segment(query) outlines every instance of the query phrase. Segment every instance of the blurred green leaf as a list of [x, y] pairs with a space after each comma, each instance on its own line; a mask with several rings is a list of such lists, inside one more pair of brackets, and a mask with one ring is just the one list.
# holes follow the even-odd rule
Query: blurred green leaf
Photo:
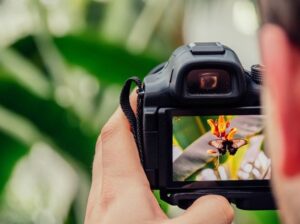
[[[81, 123], [76, 114], [60, 106], [53, 100], [42, 99], [30, 93], [20, 85], [8, 80], [2, 80], [0, 83], [0, 103], [9, 109], [25, 117], [33, 122], [41, 132], [53, 139], [58, 146], [83, 163], [86, 168], [90, 168], [94, 152], [94, 146], [98, 133], [82, 131], [81, 127]], [[69, 64], [83, 67], [86, 70], [97, 77], [97, 79], [102, 81], [106, 84], [116, 83], [121, 84], [131, 75], [138, 75], [142, 77], [151, 69], [161, 61], [159, 60], [141, 55], [133, 55], [120, 46], [112, 45], [98, 39], [94, 34], [83, 34], [75, 36], [67, 36], [60, 38], [56, 38], [55, 41], [61, 53]], [[47, 74], [47, 70], [43, 63], [37, 47], [34, 41], [33, 37], [29, 36], [16, 42], [12, 47], [16, 50]], [[18, 99], [13, 101], [10, 99]]]
[[74, 207], [74, 203], [71, 207], [68, 218], [67, 219], [67, 220], [63, 223], [68, 224], [78, 223], [76, 219], [75, 209]]
[[64, 108], [60, 107], [57, 103], [51, 100], [42, 99], [28, 92], [21, 86], [9, 80], [2, 80], [0, 83], [0, 103], [10, 110], [28, 119], [45, 135], [55, 140], [56, 144], [81, 163], [88, 170], [90, 170], [94, 153], [94, 147], [97, 136], [91, 133], [83, 132], [80, 127], [80, 121], [77, 116]]
[[28, 147], [23, 144], [22, 144], [9, 136], [8, 136], [0, 131], [0, 141], [1, 151], [0, 162], [1, 166], [0, 171], [0, 198], [2, 197], [2, 193], [5, 186], [5, 185], [9, 179], [15, 165], [21, 157], [25, 155], [28, 151]]
[[268, 210], [264, 211], [248, 211], [235, 208], [235, 214], [234, 223], [253, 224], [253, 223], [258, 224], [263, 224], [268, 223], [277, 224], [281, 223], [279, 219], [279, 217], [277, 211]]
[[259, 222], [256, 223], [258, 224], [262, 223], [260, 224], [266, 223], [267, 220], [269, 222], [267, 223], [277, 224], [281, 223], [279, 219], [279, 217], [277, 211], [255, 211], [255, 215], [259, 221]]
[[113, 83], [123, 83], [130, 76], [136, 76], [143, 77], [155, 66], [162, 61], [143, 55], [137, 55], [131, 54], [122, 47], [120, 46], [112, 45], [86, 35], [81, 35], [79, 36], [66, 36], [62, 38], [54, 39], [59, 49], [69, 63], [78, 65], [83, 67], [92, 74], [95, 74], [102, 82]]
[[49, 97], [51, 92], [51, 87], [49, 81], [45, 78], [43, 73], [32, 63], [27, 58], [23, 57], [16, 51], [10, 48], [0, 50], [0, 64], [8, 71], [12, 78], [25, 87], [30, 91], [39, 96], [45, 98]]
[[159, 205], [164, 212], [166, 214], [167, 214], [169, 205], [164, 201], [162, 199], [161, 201], [160, 194], [159, 190], [154, 190], [153, 193], [156, 198], [157, 202], [158, 200]]
[[[90, 33], [88, 34], [84, 34], [55, 38], [54, 40], [60, 52], [69, 64], [83, 67], [85, 69], [91, 74], [96, 76], [100, 81], [109, 84], [115, 83], [119, 84], [123, 84], [126, 79], [131, 76], [138, 76], [142, 78], [154, 67], [162, 62], [166, 58], [157, 59], [157, 58], [144, 55], [137, 55], [130, 53], [121, 46], [111, 44], [99, 39], [95, 33]], [[35, 44], [32, 37], [27, 37], [20, 40], [12, 46], [27, 57], [31, 57], [36, 65], [40, 65], [42, 69], [46, 69], [41, 64], [41, 60]], [[27, 50], [31, 48], [31, 52]]]

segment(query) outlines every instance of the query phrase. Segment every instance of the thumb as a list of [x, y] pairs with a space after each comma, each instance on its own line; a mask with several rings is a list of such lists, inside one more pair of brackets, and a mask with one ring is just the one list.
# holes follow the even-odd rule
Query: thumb
[[204, 196], [196, 200], [188, 209], [184, 214], [174, 219], [170, 220], [170, 224], [183, 224], [181, 223], [190, 224], [228, 224], [232, 223], [233, 217], [233, 210], [228, 201], [224, 197], [215, 195], [207, 195], [209, 196]]

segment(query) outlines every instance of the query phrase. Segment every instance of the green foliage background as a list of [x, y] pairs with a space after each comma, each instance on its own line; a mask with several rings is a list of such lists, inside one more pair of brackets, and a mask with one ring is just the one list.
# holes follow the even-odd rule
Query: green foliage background
[[[0, 192], [0, 223], [83, 223], [86, 201], [90, 183], [91, 169], [95, 143], [102, 126], [117, 106], [121, 86], [129, 76], [136, 75], [143, 78], [151, 68], [167, 59], [174, 48], [183, 43], [182, 27], [185, 7], [193, 1], [157, 1], [117, 0], [102, 1], [90, 0], [67, 0], [55, 1], [25, 0], [21, 1], [5, 0], [0, 3], [0, 9], [8, 15], [0, 17], [0, 23], [17, 20], [17, 16], [24, 16], [22, 25], [16, 26], [14, 31], [5, 25], [2, 34], [0, 53]], [[78, 180], [75, 186], [68, 186], [76, 192], [71, 197], [60, 200], [69, 202], [64, 208], [66, 212], [62, 213], [48, 207], [53, 189], [43, 185], [43, 178], [51, 180], [51, 176], [41, 170], [42, 177], [34, 175], [21, 164], [43, 164], [46, 158], [32, 157], [42, 149], [41, 142], [60, 159], [46, 167], [52, 171], [62, 163], [75, 173]], [[261, 223], [265, 220], [273, 219], [272, 223], [278, 222], [276, 216], [271, 212], [245, 212], [237, 211], [236, 223]], [[30, 182], [19, 182], [20, 173], [25, 180], [37, 181], [36, 189], [47, 189], [42, 193], [28, 189]], [[162, 208], [172, 217], [180, 211], [160, 201]], [[17, 196], [16, 189], [27, 189], [23, 199]], [[218, 1], [203, 1], [202, 3], [213, 7]], [[24, 9], [20, 15], [15, 12], [21, 5]], [[36, 198], [44, 202], [34, 207]], [[69, 27], [61, 28], [65, 21], [69, 21]], [[21, 204], [33, 201], [25, 207]], [[54, 20], [59, 17], [55, 13], [61, 15], [62, 19]], [[24, 25], [28, 19], [29, 26]]]

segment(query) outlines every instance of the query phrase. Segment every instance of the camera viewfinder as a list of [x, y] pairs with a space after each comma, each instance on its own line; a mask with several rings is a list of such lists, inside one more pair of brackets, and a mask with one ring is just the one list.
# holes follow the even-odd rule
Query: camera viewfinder
[[231, 79], [230, 75], [226, 70], [216, 69], [198, 69], [194, 70], [191, 70], [188, 74], [186, 80], [187, 92], [190, 94], [225, 94], [231, 92]]

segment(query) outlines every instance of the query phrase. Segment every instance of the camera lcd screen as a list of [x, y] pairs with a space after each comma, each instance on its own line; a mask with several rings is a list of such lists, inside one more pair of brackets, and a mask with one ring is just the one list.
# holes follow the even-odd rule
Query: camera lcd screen
[[264, 115], [218, 115], [208, 116], [172, 116], [173, 136], [172, 143], [173, 181], [177, 182], [194, 181], [204, 181], [255, 180], [268, 180], [271, 176], [271, 161], [265, 149], [265, 137], [263, 133], [264, 125]]

